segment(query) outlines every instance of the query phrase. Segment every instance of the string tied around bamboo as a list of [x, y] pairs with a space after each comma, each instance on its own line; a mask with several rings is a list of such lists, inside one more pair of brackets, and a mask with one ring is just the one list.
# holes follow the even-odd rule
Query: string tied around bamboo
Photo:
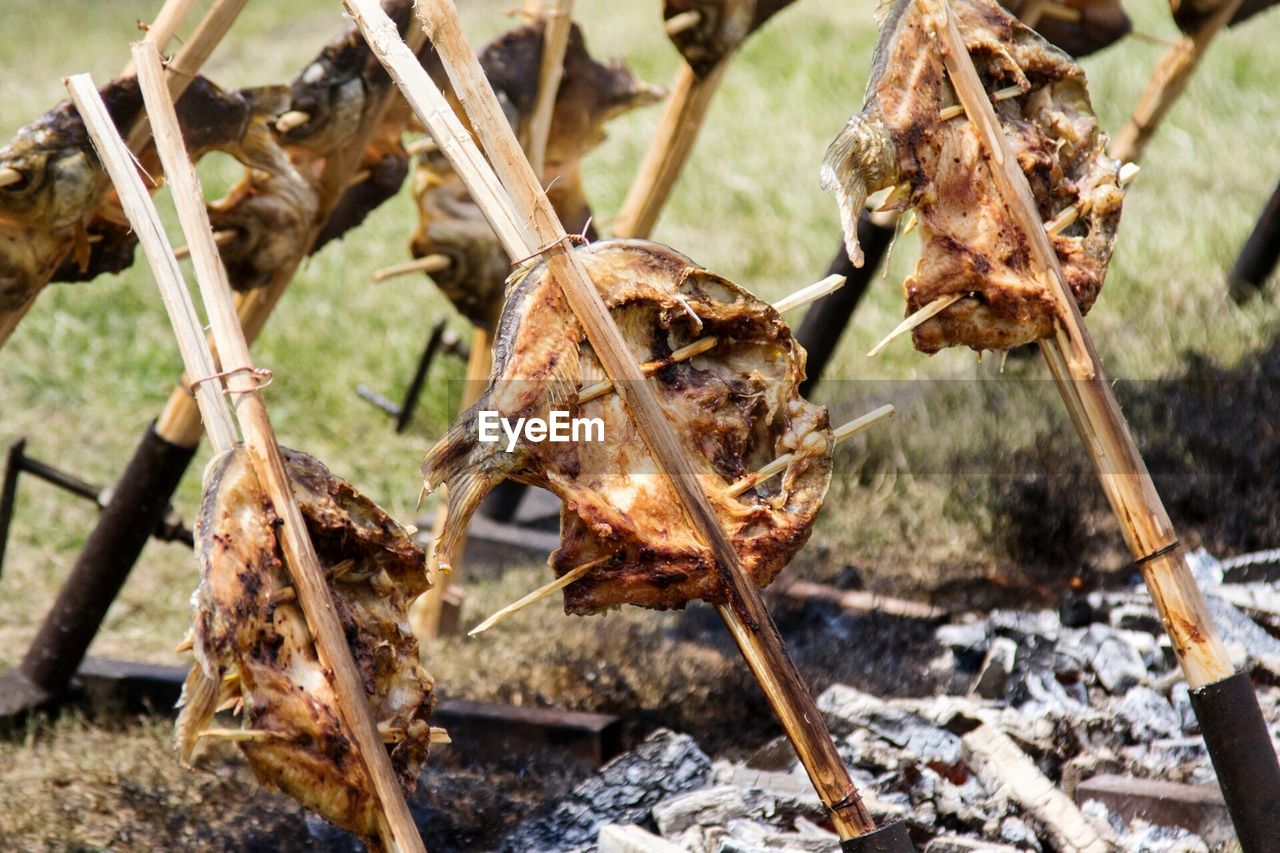
[[242, 373], [249, 375], [256, 382], [254, 390], [260, 391], [273, 383], [275, 376], [270, 368], [243, 366], [237, 367], [217, 372], [196, 379], [184, 380], [182, 385], [194, 396], [198, 386], [204, 382], [215, 381], [219, 382], [219, 386], [224, 394], [232, 393], [231, 389], [222, 385], [220, 381], [230, 376]]

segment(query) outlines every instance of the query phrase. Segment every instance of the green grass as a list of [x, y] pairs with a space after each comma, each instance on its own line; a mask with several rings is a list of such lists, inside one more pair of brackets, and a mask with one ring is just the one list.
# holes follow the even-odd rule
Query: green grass
[[[1184, 351], [1207, 352], [1230, 365], [1273, 337], [1280, 311], [1266, 298], [1241, 309], [1224, 300], [1223, 274], [1280, 174], [1280, 154], [1270, 143], [1280, 122], [1280, 51], [1274, 50], [1274, 12], [1222, 37], [1163, 126], [1130, 193], [1109, 282], [1088, 320], [1105, 363], [1116, 377], [1151, 378], [1175, 373]], [[816, 167], [829, 140], [861, 103], [874, 35], [870, 3], [802, 1], [753, 39], [735, 60], [655, 237], [771, 300], [818, 277], [836, 244], [835, 201], [817, 188]], [[351, 393], [358, 381], [398, 395], [432, 323], [451, 311], [425, 278], [369, 285], [372, 270], [404, 259], [415, 214], [403, 193], [347, 238], [307, 263], [256, 347], [256, 358], [278, 377], [266, 396], [282, 442], [318, 456], [402, 520], [413, 516], [421, 454], [447, 424], [446, 381], [461, 376], [458, 364], [438, 369], [419, 420], [405, 437]], [[881, 588], [922, 592], [957, 573], [988, 574], [1008, 568], [999, 519], [981, 496], [981, 478], [910, 474], [905, 460], [928, 451], [958, 454], [994, 445], [1028, 446], [1038, 431], [1065, 428], [1051, 391], [996, 381], [979, 398], [942, 391], [905, 407], [893, 423], [841, 450], [840, 471], [811, 547], [792, 570], [822, 577], [854, 562]], [[141, 263], [120, 277], [48, 289], [0, 355], [0, 440], [28, 435], [30, 452], [92, 480], [110, 482], [165, 399], [178, 373], [178, 358], [152, 281]], [[568, 621], [549, 603], [494, 631], [486, 641], [446, 641], [431, 665], [449, 692], [592, 706], [592, 655], [623, 654], [635, 632], [653, 638], [672, 616], [630, 611], [600, 620]], [[87, 70], [103, 81], [124, 63], [136, 20], [150, 16], [155, 1], [0, 0], [0, 139], [63, 97], [62, 76]], [[21, 653], [94, 520], [92, 509], [40, 483], [25, 481], [0, 586], [0, 663], [12, 664]], [[290, 78], [343, 23], [337, 2], [254, 2], [206, 70], [225, 87], [272, 83]], [[188, 550], [153, 543], [130, 578], [93, 652], [168, 662], [187, 625], [196, 569]], [[883, 279], [870, 293], [828, 374], [834, 378], [874, 380], [1000, 378], [965, 350], [925, 358], [900, 341], [874, 361], [862, 354], [903, 316], [899, 283], [914, 262], [917, 243], [901, 238]], [[667, 84], [679, 63], [646, 3], [580, 3], [578, 13], [596, 56], [624, 55], [645, 80]], [[586, 184], [603, 222], [617, 209], [661, 112], [657, 106], [622, 118], [586, 164]], [[1104, 127], [1119, 128], [1161, 49], [1130, 39], [1085, 64]], [[545, 570], [530, 566], [499, 580], [470, 579], [466, 620], [474, 620], [545, 579]], [[463, 3], [466, 23], [477, 42], [507, 26], [509, 0]], [[1129, 7], [1140, 29], [1165, 36], [1175, 34], [1164, 2], [1145, 0]], [[204, 450], [175, 500], [188, 520], [196, 507]], [[633, 697], [639, 706], [659, 701], [672, 680], [661, 678]], [[1044, 378], [1039, 361], [1009, 364], [1008, 377]], [[531, 650], [521, 638], [539, 627], [556, 638]], [[665, 646], [658, 645], [651, 661], [660, 668]]]

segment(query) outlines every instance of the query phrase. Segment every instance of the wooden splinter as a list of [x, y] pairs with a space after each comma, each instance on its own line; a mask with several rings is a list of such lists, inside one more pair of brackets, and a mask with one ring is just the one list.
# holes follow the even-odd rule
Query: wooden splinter
[[652, 384], [647, 381], [577, 255], [569, 248], [569, 239], [517, 143], [469, 44], [460, 30], [455, 9], [449, 0], [420, 0], [415, 10], [428, 33], [492, 165], [480, 153], [476, 142], [452, 113], [446, 99], [400, 40], [393, 25], [374, 0], [345, 0], [345, 5], [415, 111], [449, 157], [513, 260], [542, 254], [606, 372], [615, 383], [651, 455], [679, 497], [693, 527], [722, 565], [730, 603], [717, 608], [789, 735], [841, 838], [849, 839], [877, 829], [846, 770], [810, 693], [790, 660], [760, 597], [723, 530], [671, 425], [664, 416]]
[[406, 262], [393, 265], [376, 270], [372, 276], [372, 281], [377, 284], [389, 279], [418, 272], [429, 274], [445, 270], [452, 264], [452, 260], [446, 255], [440, 254], [432, 254]]

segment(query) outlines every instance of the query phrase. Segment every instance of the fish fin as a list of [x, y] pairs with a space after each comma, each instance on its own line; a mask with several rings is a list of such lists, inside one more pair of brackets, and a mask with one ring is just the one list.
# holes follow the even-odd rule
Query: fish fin
[[450, 427], [444, 436], [435, 443], [428, 452], [421, 466], [420, 470], [424, 478], [424, 494], [429, 494], [441, 485], [449, 480], [452, 470], [461, 465], [476, 442], [468, 432], [472, 420], [463, 413]]
[[577, 398], [582, 376], [580, 352], [575, 348], [561, 354], [553, 367], [548, 383], [548, 399], [552, 407], [559, 407]]
[[192, 667], [184, 683], [178, 705], [180, 710], [175, 727], [175, 745], [184, 766], [190, 767], [200, 732], [204, 730], [215, 714], [221, 680], [209, 677], [198, 664]]
[[829, 146], [821, 164], [819, 175], [822, 189], [835, 192], [847, 251], [855, 267], [861, 267], [865, 259], [857, 238], [857, 223], [870, 193], [896, 182], [897, 169], [896, 152], [887, 129], [877, 116], [865, 112], [852, 116]]

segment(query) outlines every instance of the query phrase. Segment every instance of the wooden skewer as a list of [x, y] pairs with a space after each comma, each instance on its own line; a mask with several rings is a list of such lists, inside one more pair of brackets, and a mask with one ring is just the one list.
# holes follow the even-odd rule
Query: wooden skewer
[[21, 172], [14, 168], [10, 167], [0, 168], [0, 188], [12, 185], [23, 180], [23, 176]]
[[275, 122], [275, 127], [278, 132], [284, 134], [292, 130], [305, 125], [311, 121], [311, 115], [307, 112], [295, 110], [290, 110], [280, 115]]
[[608, 562], [611, 558], [607, 556], [586, 563], [570, 570], [560, 577], [524, 596], [518, 600], [502, 608], [494, 613], [468, 632], [468, 636], [474, 637], [522, 610], [550, 596], [573, 583], [601, 564]]
[[[890, 343], [923, 323], [968, 294], [963, 293], [947, 295], [934, 300], [909, 316], [867, 353], [868, 357], [874, 357], [884, 350]], [[1045, 232], [1050, 235], [1059, 235], [1078, 219], [1079, 215], [1088, 211], [1081, 211], [1081, 205], [1077, 204], [1068, 207], [1050, 222], [1043, 225]], [[1127, 186], [1136, 176], [1141, 168], [1134, 163], [1126, 163], [1118, 170], [1117, 183], [1122, 187]]]
[[702, 20], [702, 13], [695, 9], [691, 9], [672, 16], [663, 23], [668, 35], [673, 37], [699, 25]]
[[403, 851], [424, 850], [397, 779], [372, 718], [362, 682], [331, 599], [325, 575], [297, 505], [260, 389], [244, 333], [240, 327], [226, 273], [221, 263], [198, 178], [185, 149], [172, 100], [165, 87], [159, 55], [153, 44], [142, 43], [134, 46], [134, 58], [155, 141], [193, 257], [197, 279], [219, 353], [221, 363], [254, 470], [281, 523], [280, 536], [283, 554], [323, 665], [330, 671], [337, 712], [365, 764], [383, 812], [383, 839]]
[[[845, 276], [833, 275], [792, 293], [772, 305], [780, 314], [813, 302], [839, 289], [845, 282]], [[678, 349], [665, 358], [640, 365], [646, 376], [651, 376], [668, 366], [686, 361], [715, 347], [720, 342], [716, 336], [709, 336], [697, 340]], [[614, 387], [612, 381], [605, 379], [579, 390], [578, 400], [580, 404], [596, 399], [612, 391]]]
[[[725, 493], [731, 497], [737, 497], [757, 485], [785, 471], [794, 458], [794, 453], [787, 453], [776, 458], [759, 469], [729, 486]], [[890, 404], [885, 404], [872, 411], [842, 425], [833, 430], [833, 442], [837, 444], [881, 421], [895, 414], [895, 407]]]
[[1241, 0], [1228, 0], [1219, 10], [1205, 21], [1194, 35], [1179, 37], [1156, 63], [1145, 89], [1134, 108], [1130, 119], [1112, 141], [1110, 153], [1113, 158], [1123, 161], [1139, 160], [1162, 120], [1184, 89], [1208, 48], [1220, 30], [1227, 25], [1241, 5]]
[[534, 108], [529, 121], [527, 148], [529, 161], [536, 175], [544, 175], [546, 148], [556, 101], [563, 75], [563, 62], [572, 25], [572, 0], [549, 0], [549, 9], [543, 13], [544, 23], [541, 60], [538, 87]]
[[[722, 528], [673, 429], [662, 410], [653, 387], [645, 378], [577, 255], [567, 245], [569, 239], [515, 139], [473, 51], [459, 28], [456, 10], [450, 0], [419, 0], [415, 9], [440, 58], [505, 191], [488, 195], [472, 192], [472, 196], [501, 237], [505, 223], [514, 222], [516, 242], [503, 244], [512, 260], [542, 253], [610, 379], [614, 380], [650, 453], [673, 487], [693, 525], [721, 565], [730, 603], [717, 608], [790, 737], [841, 837], [852, 838], [876, 827], [850, 778], [806, 686], [790, 660], [759, 595]], [[365, 37], [460, 174], [473, 167], [482, 170], [468, 180], [479, 187], [487, 183], [490, 169], [469, 133], [449, 134], [456, 121], [448, 122], [449, 104], [411, 53], [400, 41], [389, 19], [374, 0], [343, 0]]]
[[410, 156], [416, 156], [438, 150], [438, 147], [433, 139], [428, 136], [423, 136], [408, 143], [405, 147], [406, 153]]
[[[222, 229], [214, 232], [214, 240], [216, 245], [220, 247], [225, 246], [234, 240], [239, 232], [235, 229]], [[187, 246], [182, 246], [174, 249], [174, 254], [177, 259], [182, 260], [190, 256], [190, 248]]]
[[375, 271], [372, 276], [372, 281], [377, 284], [389, 279], [417, 272], [429, 274], [442, 271], [451, 266], [452, 261], [447, 255], [439, 254], [432, 254], [410, 261], [385, 267]]
[[968, 292], [960, 292], [946, 295], [932, 301], [906, 318], [868, 352], [867, 357], [874, 357], [884, 350], [891, 343], [899, 337], [909, 332], [956, 302], [967, 296]]
[[613, 234], [618, 237], [646, 238], [650, 236], [660, 213], [689, 157], [713, 97], [729, 63], [726, 57], [704, 77], [699, 77], [686, 62], [680, 70], [658, 128], [614, 223]]
[[287, 738], [285, 734], [275, 731], [254, 729], [209, 728], [197, 733], [197, 739], [214, 739], [235, 742], [259, 742]]
[[[1112, 392], [1075, 301], [1067, 286], [1056, 254], [1041, 222], [1031, 189], [1008, 144], [970, 58], [947, 0], [937, 0], [941, 6], [938, 36], [944, 48], [944, 59], [952, 84], [988, 150], [990, 172], [1009, 210], [1020, 222], [1030, 244], [1035, 263], [1043, 270], [1047, 291], [1058, 304], [1058, 335], [1041, 341], [1042, 350], [1099, 473], [1100, 482], [1114, 508], [1135, 559], [1142, 561], [1142, 570], [1189, 685], [1196, 688], [1229, 677], [1234, 671], [1182, 552], [1174, 530]], [[1168, 547], [1167, 553], [1150, 558]]]
[[[995, 91], [992, 95], [993, 99], [999, 101], [1015, 98], [1022, 94], [1022, 90], [1017, 86], [1009, 86]], [[947, 106], [942, 108], [939, 113], [941, 120], [946, 121], [964, 115], [964, 109], [962, 105], [957, 104]]]

